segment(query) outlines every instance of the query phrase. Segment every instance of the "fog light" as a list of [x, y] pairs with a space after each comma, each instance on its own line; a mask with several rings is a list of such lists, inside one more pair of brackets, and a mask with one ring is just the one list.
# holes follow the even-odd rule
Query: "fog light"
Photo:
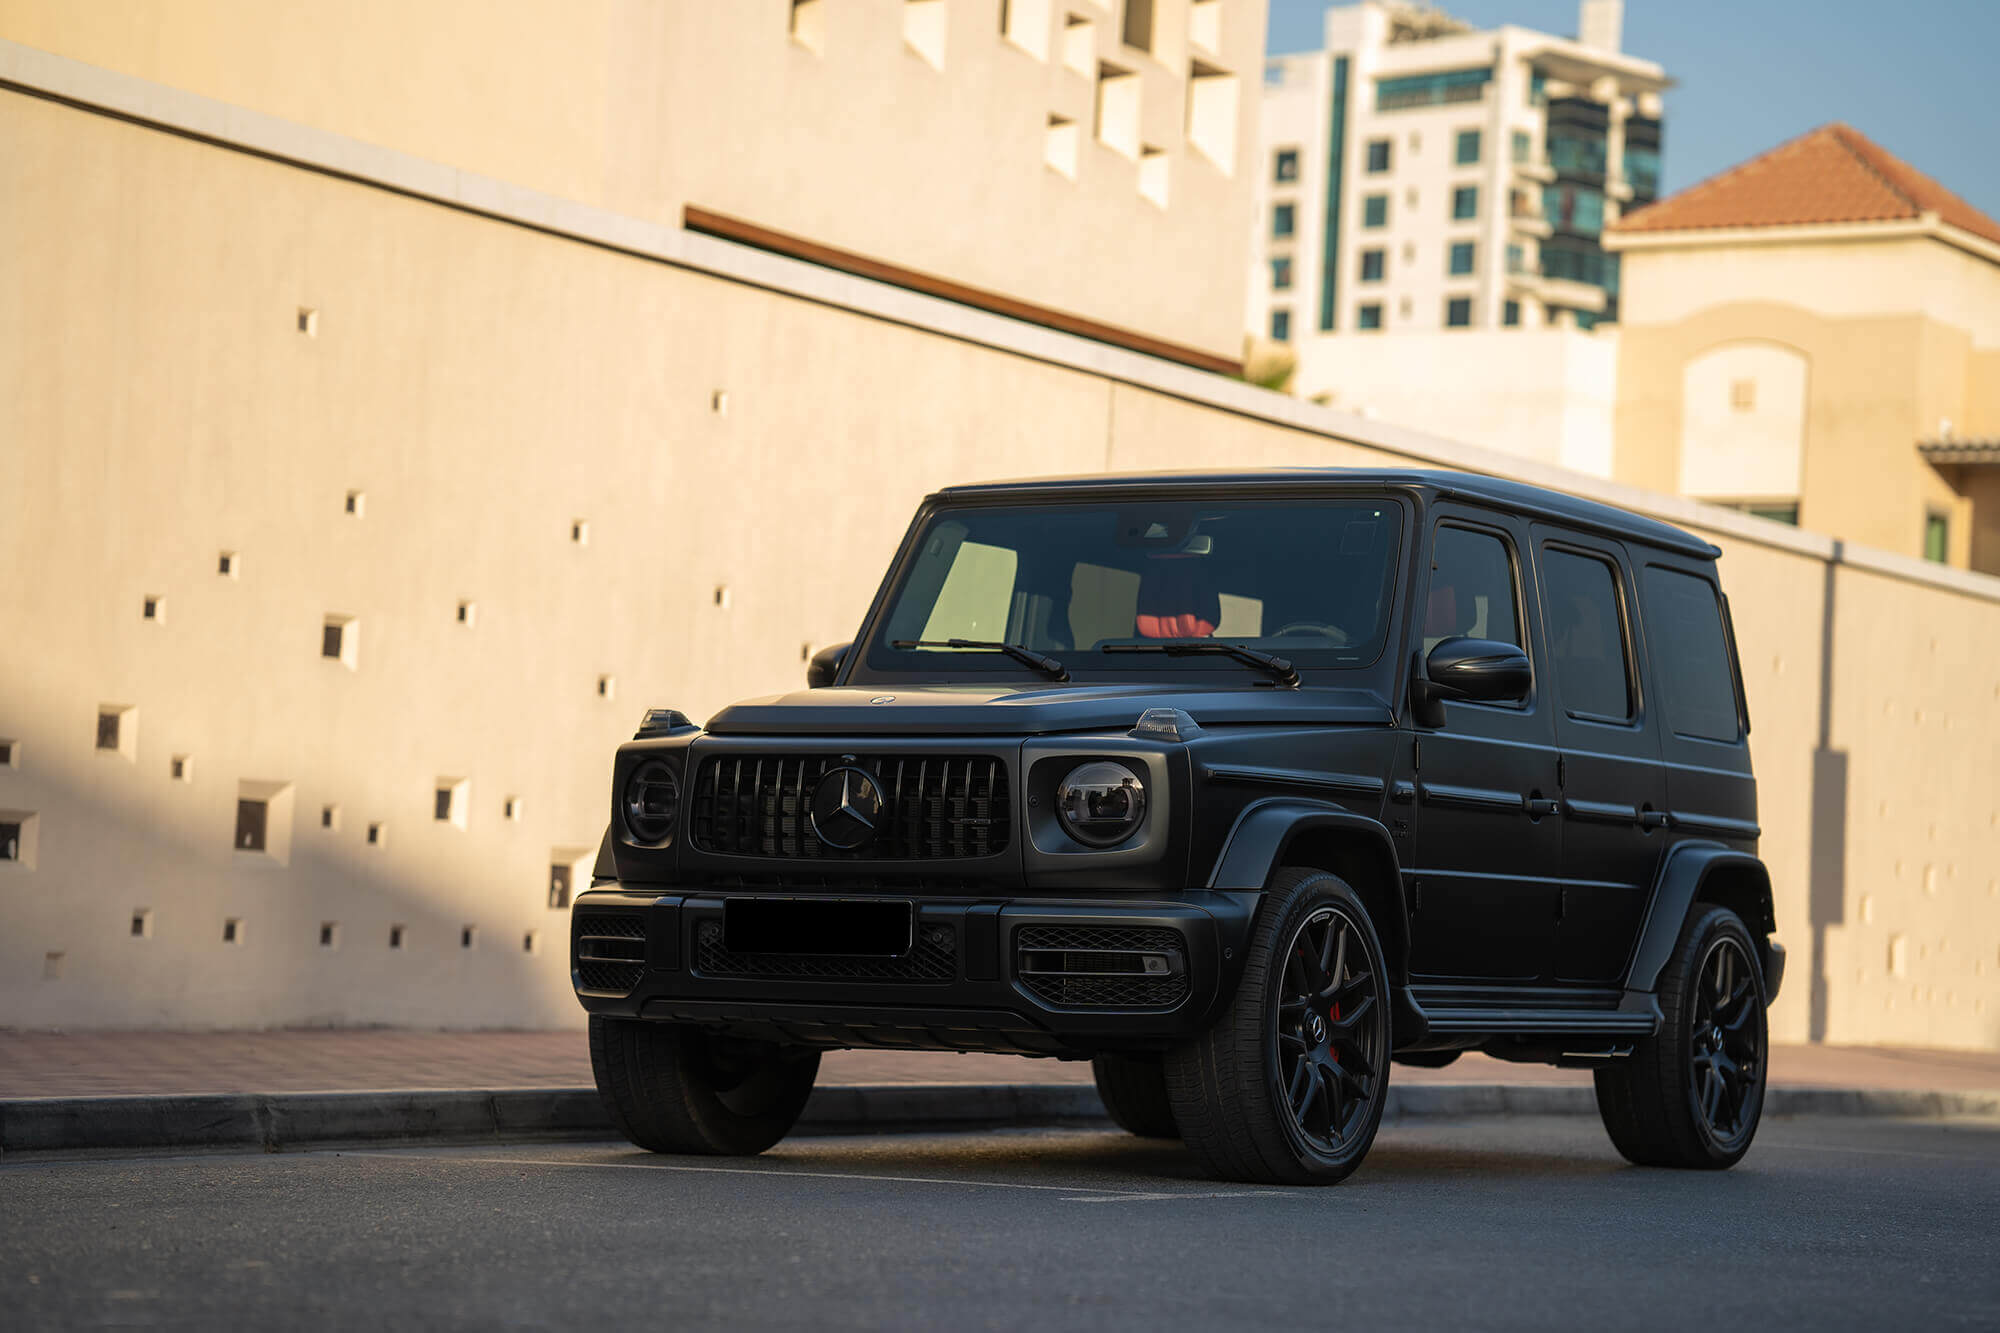
[[1168, 960], [1163, 956], [1155, 954], [1147, 954], [1143, 960], [1144, 970], [1147, 975], [1162, 976], [1169, 974]]
[[1056, 790], [1056, 808], [1061, 825], [1074, 839], [1093, 847], [1111, 847], [1125, 841], [1137, 831], [1144, 819], [1147, 802], [1146, 791], [1138, 775], [1123, 764], [1111, 761], [1094, 761], [1080, 765], [1064, 778]]

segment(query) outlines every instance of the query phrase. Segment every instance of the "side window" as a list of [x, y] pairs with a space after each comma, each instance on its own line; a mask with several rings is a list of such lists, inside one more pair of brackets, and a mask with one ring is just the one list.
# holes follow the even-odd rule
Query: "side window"
[[1543, 565], [1548, 646], [1560, 705], [1570, 714], [1622, 721], [1632, 717], [1632, 701], [1625, 649], [1625, 632], [1614, 567], [1607, 560], [1545, 547]]
[[1493, 533], [1440, 524], [1435, 533], [1430, 588], [1425, 609], [1424, 650], [1426, 654], [1444, 639], [1459, 636], [1496, 640], [1525, 647], [1518, 620], [1518, 585], [1507, 542]]
[[1657, 566], [1648, 566], [1643, 573], [1642, 592], [1650, 645], [1669, 727], [1675, 734], [1730, 743], [1741, 738], [1735, 685], [1718, 597], [1713, 586], [1701, 578]]

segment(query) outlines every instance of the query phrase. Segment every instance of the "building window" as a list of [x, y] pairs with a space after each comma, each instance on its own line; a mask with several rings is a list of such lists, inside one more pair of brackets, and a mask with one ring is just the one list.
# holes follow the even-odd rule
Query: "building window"
[[571, 897], [573, 868], [569, 863], [558, 862], [550, 866], [548, 905], [551, 910], [567, 909], [571, 904]]
[[237, 553], [233, 551], [221, 551], [218, 557], [218, 572], [220, 576], [234, 579], [240, 576], [240, 561]]
[[1366, 147], [1366, 170], [1370, 173], [1382, 173], [1391, 169], [1391, 142], [1388, 138], [1369, 141]]
[[164, 599], [157, 595], [148, 595], [143, 599], [142, 615], [145, 620], [156, 622], [162, 622], [165, 618]]
[[1273, 162], [1273, 180], [1279, 183], [1287, 183], [1296, 182], [1299, 178], [1299, 151], [1295, 148], [1282, 148], [1275, 151]]
[[1273, 209], [1272, 222], [1272, 236], [1280, 238], [1292, 237], [1295, 232], [1296, 209], [1294, 203], [1277, 204]]
[[348, 515], [358, 518], [364, 516], [365, 506], [365, 493], [358, 490], [348, 490], [345, 496], [344, 512]]
[[1512, 160], [1516, 163], [1526, 163], [1530, 160], [1532, 152], [1532, 137], [1526, 131], [1514, 130], [1511, 136]]
[[1448, 253], [1448, 273], [1455, 276], [1470, 275], [1474, 270], [1474, 242], [1456, 242], [1450, 245]]
[[323, 622], [321, 653], [323, 658], [337, 660], [350, 670], [356, 669], [358, 662], [358, 623], [353, 616], [339, 615], [327, 615]]
[[183, 754], [171, 756], [170, 761], [170, 778], [174, 781], [184, 783], [192, 782], [192, 761], [191, 756]]
[[131, 937], [144, 939], [153, 937], [153, 914], [150, 909], [138, 908], [131, 913], [129, 932]]
[[1949, 544], [1949, 526], [1947, 516], [1934, 512], [1927, 514], [1925, 522], [1923, 555], [1926, 560], [1942, 564], [1948, 562]]
[[1521, 306], [1518, 300], [1508, 299], [1503, 306], [1503, 325], [1509, 327], [1519, 326], [1521, 322]]
[[338, 947], [339, 934], [340, 928], [338, 922], [329, 921], [320, 923], [318, 940], [320, 948], [333, 949]]
[[1293, 269], [1291, 257], [1278, 257], [1270, 261], [1271, 283], [1273, 290], [1289, 290], [1293, 284]]
[[98, 718], [96, 736], [96, 749], [115, 751], [120, 749], [121, 711], [101, 709]]
[[262, 852], [266, 849], [268, 817], [268, 805], [264, 800], [240, 799], [237, 804], [236, 826], [233, 846], [238, 850]]
[[406, 939], [406, 927], [400, 923], [391, 925], [389, 933], [388, 947], [393, 950], [400, 950], [404, 948]]
[[11, 862], [20, 862], [22, 858], [22, 821], [18, 818], [9, 818], [0, 822], [0, 861]]
[[321, 827], [326, 830], [337, 831], [340, 826], [341, 807], [337, 804], [327, 804], [322, 807]]
[[1272, 310], [1270, 316], [1270, 336], [1273, 341], [1288, 342], [1291, 336], [1291, 310], [1281, 308]]
[[1385, 194], [1365, 196], [1363, 203], [1363, 227], [1368, 228], [1380, 228], [1386, 226], [1388, 221], [1389, 197]]
[[1362, 251], [1360, 258], [1361, 263], [1360, 272], [1361, 282], [1378, 282], [1384, 280], [1386, 265], [1386, 251], [1378, 248]]
[[1380, 330], [1383, 326], [1383, 309], [1380, 303], [1371, 303], [1358, 306], [1356, 312], [1357, 328], [1361, 330]]
[[1455, 164], [1460, 165], [1472, 165], [1480, 162], [1482, 134], [1478, 129], [1458, 131], [1455, 141]]
[[1493, 72], [1490, 66], [1383, 80], [1377, 82], [1376, 111], [1381, 112], [1403, 109], [1475, 102], [1483, 99], [1485, 87], [1492, 80]]
[[1452, 219], [1457, 220], [1469, 220], [1476, 219], [1478, 212], [1478, 186], [1462, 186], [1454, 189], [1452, 199]]
[[386, 825], [379, 822], [372, 822], [367, 826], [366, 841], [369, 846], [380, 846], [386, 842]]
[[1601, 233], [1603, 222], [1603, 193], [1595, 188], [1569, 185], [1551, 185], [1544, 188], [1544, 217], [1556, 231], [1595, 237]]
[[0, 739], [0, 768], [15, 768], [19, 766], [19, 743], [10, 739]]
[[1471, 298], [1457, 297], [1448, 299], [1446, 306], [1446, 326], [1455, 328], [1471, 326]]
[[243, 943], [246, 931], [244, 921], [239, 918], [226, 918], [223, 924], [222, 938], [224, 943], [233, 945]]
[[1756, 387], [1754, 379], [1739, 379], [1731, 382], [1729, 392], [1731, 409], [1738, 412], [1749, 412], [1755, 409]]

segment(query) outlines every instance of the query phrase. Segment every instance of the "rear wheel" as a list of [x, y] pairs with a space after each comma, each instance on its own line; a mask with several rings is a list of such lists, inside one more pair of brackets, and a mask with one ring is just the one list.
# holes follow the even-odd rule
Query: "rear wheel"
[[1093, 1060], [1092, 1067], [1097, 1089], [1113, 1121], [1128, 1132], [1141, 1137], [1165, 1139], [1180, 1139], [1169, 1098], [1163, 1061], [1160, 1056], [1100, 1055]]
[[1330, 1184], [1347, 1177], [1364, 1159], [1379, 1126], [1388, 1088], [1390, 1038], [1387, 971], [1376, 931], [1357, 893], [1340, 878], [1319, 870], [1286, 867], [1274, 875], [1251, 936], [1242, 979], [1226, 1011], [1208, 1030], [1168, 1054], [1166, 1071], [1174, 1118], [1188, 1147], [1212, 1172], [1229, 1179], [1267, 1183]]
[[1659, 999], [1665, 1021], [1660, 1033], [1642, 1043], [1626, 1061], [1596, 1070], [1595, 1081], [1599, 1113], [1616, 1148], [1636, 1165], [1722, 1170], [1737, 1163], [1748, 1149], [1760, 1120], [1765, 1091], [1767, 1035], [1764, 984], [1752, 938], [1740, 918], [1726, 907], [1710, 906], [1693, 915], [1660, 981]]
[[719, 1155], [748, 1155], [762, 1152], [782, 1139], [796, 1123], [810, 1094], [820, 1061], [818, 1050], [728, 1038], [695, 1027], [591, 1015], [589, 1029], [592, 1068], [598, 1090], [617, 1127], [633, 1144], [654, 1152]]

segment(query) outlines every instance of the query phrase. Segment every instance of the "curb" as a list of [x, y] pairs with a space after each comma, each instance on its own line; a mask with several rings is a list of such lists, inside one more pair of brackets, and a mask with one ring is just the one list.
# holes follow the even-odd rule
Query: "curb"
[[[520, 1142], [617, 1138], [617, 1133], [593, 1088], [523, 1089], [492, 1089], [0, 1099], [0, 1154], [83, 1153], [155, 1150], [297, 1150], [341, 1144]], [[1093, 1085], [1085, 1084], [831, 1085], [815, 1089], [796, 1132], [819, 1135], [1105, 1124], [1108, 1117]], [[1441, 1118], [1595, 1115], [1595, 1096], [1589, 1086], [1547, 1085], [1416, 1084], [1391, 1086], [1384, 1122]], [[1784, 1087], [1767, 1091], [1769, 1115], [1941, 1119], [2000, 1119], [2000, 1092], [1956, 1092]]]

